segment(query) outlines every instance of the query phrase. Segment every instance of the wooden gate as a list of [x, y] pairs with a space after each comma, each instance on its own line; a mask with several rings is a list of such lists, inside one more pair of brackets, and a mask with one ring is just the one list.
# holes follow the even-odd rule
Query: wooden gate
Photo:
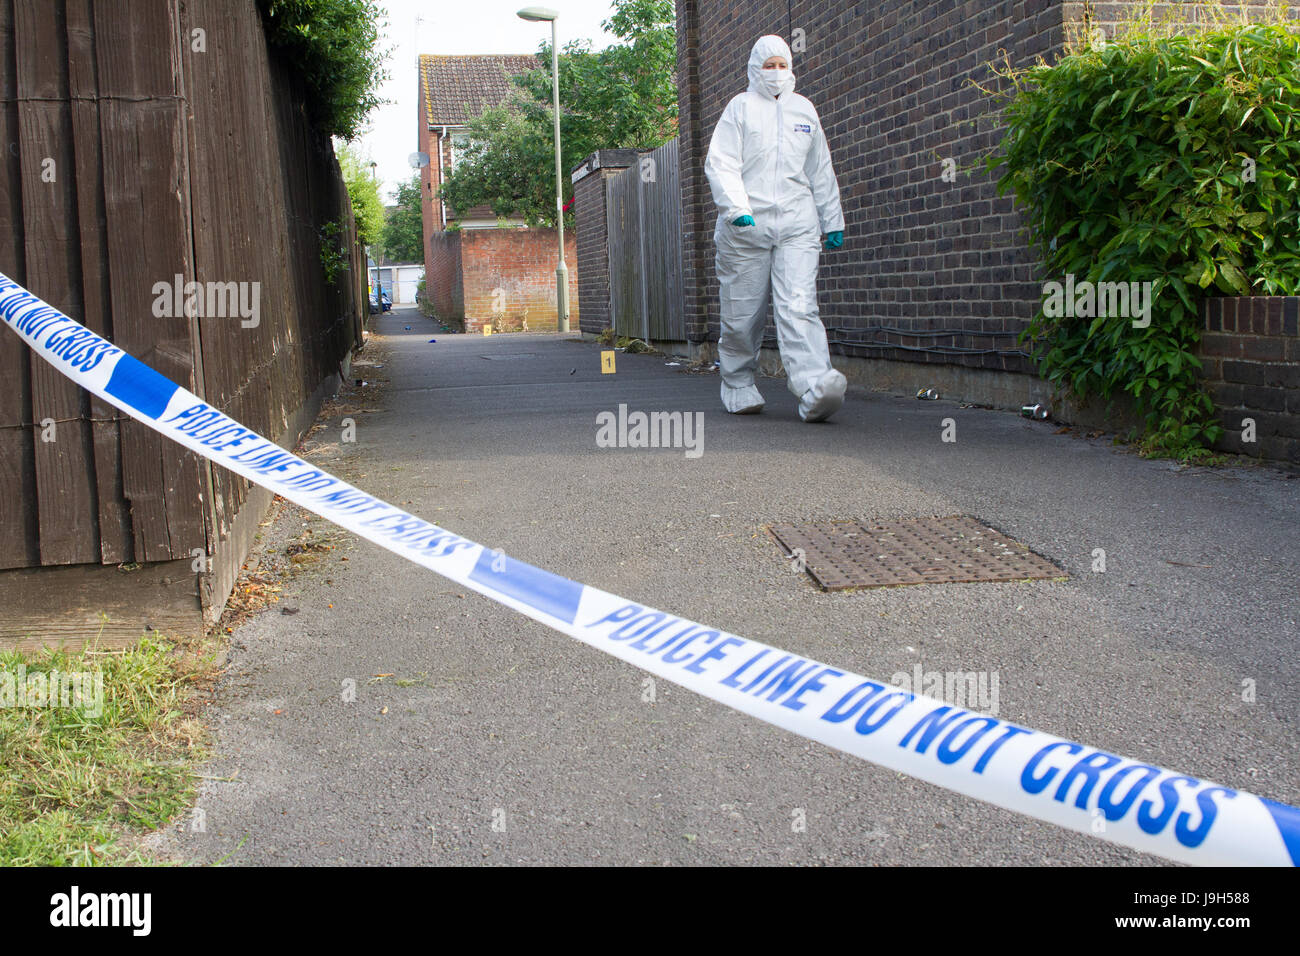
[[638, 163], [610, 180], [607, 185], [607, 219], [611, 320], [617, 335], [656, 341], [685, 341], [685, 331], [682, 268], [682, 239], [678, 143], [676, 139], [640, 156]]

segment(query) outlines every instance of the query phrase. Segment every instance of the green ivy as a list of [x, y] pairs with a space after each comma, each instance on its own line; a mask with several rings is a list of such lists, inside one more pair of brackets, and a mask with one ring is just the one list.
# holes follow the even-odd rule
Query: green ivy
[[1153, 306], [1149, 328], [1135, 328], [1127, 317], [1075, 319], [1038, 313], [1023, 336], [1049, 382], [1079, 398], [1128, 393], [1146, 420], [1145, 448], [1160, 454], [1192, 454], [1221, 437], [1212, 402], [1198, 379], [1202, 296], [1207, 295], [1295, 295], [1300, 287], [1300, 234], [1296, 231], [1300, 116], [1300, 39], [1283, 25], [1235, 26], [1191, 36], [1132, 36], [1066, 56], [1056, 64], [1002, 73], [1010, 82], [1003, 118], [1009, 129], [987, 164], [1001, 170], [1000, 192], [1014, 191], [1050, 280], [1153, 282]]
[[350, 140], [357, 135], [367, 114], [381, 103], [376, 92], [388, 74], [381, 68], [386, 55], [378, 49], [378, 21], [384, 13], [373, 0], [259, 0], [269, 46], [286, 58], [295, 75], [306, 85], [311, 118], [322, 131]]
[[344, 230], [339, 221], [328, 221], [322, 225], [319, 232], [320, 246], [320, 259], [327, 286], [333, 286], [341, 274], [349, 268], [343, 245]]

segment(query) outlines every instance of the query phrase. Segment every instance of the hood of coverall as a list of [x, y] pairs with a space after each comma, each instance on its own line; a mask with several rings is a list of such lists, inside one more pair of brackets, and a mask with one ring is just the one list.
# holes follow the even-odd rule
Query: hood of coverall
[[[793, 91], [795, 86], [795, 77], [792, 69], [781, 71], [764, 71], [763, 65], [767, 59], [777, 55], [784, 58], [788, 66], [792, 67], [792, 58], [790, 48], [781, 37], [774, 35], [766, 35], [758, 39], [752, 48], [748, 63], [749, 92], [757, 92], [769, 98], [775, 98], [776, 94], [784, 95]], [[764, 74], [778, 72], [784, 75], [785, 81], [775, 93], [764, 82]]]

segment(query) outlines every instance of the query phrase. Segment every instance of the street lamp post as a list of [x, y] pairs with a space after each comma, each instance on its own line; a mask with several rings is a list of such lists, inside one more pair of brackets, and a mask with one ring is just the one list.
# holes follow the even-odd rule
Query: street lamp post
[[518, 16], [525, 20], [537, 22], [550, 22], [552, 26], [552, 61], [556, 195], [557, 229], [559, 248], [559, 260], [556, 272], [557, 282], [557, 331], [569, 332], [569, 311], [568, 274], [565, 256], [563, 213], [563, 190], [560, 127], [557, 26], [558, 12], [544, 7], [527, 7], [518, 11]]
[[[381, 248], [376, 259], [376, 283], [377, 291], [376, 295], [379, 312], [382, 319], [383, 312], [382, 263], [383, 253]], [[372, 181], [377, 182], [377, 162], [371, 161], [369, 164], [372, 175]]]

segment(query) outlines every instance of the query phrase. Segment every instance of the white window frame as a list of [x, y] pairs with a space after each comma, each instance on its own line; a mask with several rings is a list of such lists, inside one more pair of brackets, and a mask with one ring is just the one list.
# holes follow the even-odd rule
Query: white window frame
[[460, 156], [463, 152], [470, 139], [470, 134], [466, 131], [453, 131], [450, 133], [451, 155], [451, 168], [455, 168], [459, 161]]

